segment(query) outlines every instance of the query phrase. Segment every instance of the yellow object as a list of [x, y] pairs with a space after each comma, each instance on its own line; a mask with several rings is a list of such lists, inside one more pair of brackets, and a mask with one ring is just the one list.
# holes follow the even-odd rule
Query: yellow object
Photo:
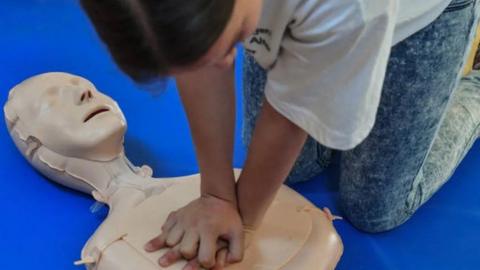
[[480, 25], [477, 29], [476, 37], [475, 38], [469, 57], [465, 66], [464, 69], [463, 75], [465, 76], [469, 74], [473, 69], [473, 67], [476, 55], [480, 42]]

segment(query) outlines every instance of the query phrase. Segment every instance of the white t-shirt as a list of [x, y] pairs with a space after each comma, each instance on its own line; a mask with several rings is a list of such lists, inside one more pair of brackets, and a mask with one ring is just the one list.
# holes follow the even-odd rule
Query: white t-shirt
[[437, 18], [452, 0], [264, 0], [262, 15], [257, 31], [244, 42], [245, 48], [268, 73], [265, 95], [270, 104], [280, 113], [307, 132], [321, 144], [335, 149], [346, 150], [353, 148], [364, 140], [370, 132], [374, 124], [390, 52], [392, 46], [423, 28]]

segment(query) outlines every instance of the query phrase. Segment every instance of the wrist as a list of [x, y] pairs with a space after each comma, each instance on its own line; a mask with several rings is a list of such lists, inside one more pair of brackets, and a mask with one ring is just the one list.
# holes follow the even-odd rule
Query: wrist
[[235, 183], [235, 178], [233, 172], [233, 168], [221, 174], [221, 169], [214, 174], [201, 173], [201, 197], [213, 197], [224, 201], [228, 201], [236, 207], [237, 205], [237, 197]]
[[269, 189], [274, 187], [274, 183], [267, 183], [270, 181], [262, 181], [254, 176], [259, 174], [257, 173], [250, 172], [247, 167], [242, 173], [236, 185], [237, 198], [238, 204], [238, 210], [240, 214], [244, 228], [250, 231], [254, 231], [258, 229], [263, 220], [264, 217], [276, 194], [275, 189], [273, 189], [269, 192], [258, 193], [257, 191], [262, 187], [261, 183], [265, 184]]
[[213, 200], [220, 201], [224, 203], [227, 203], [236, 209], [237, 209], [237, 203], [236, 199], [232, 200], [232, 199], [226, 196], [221, 196], [223, 197], [218, 196], [215, 194], [211, 194], [207, 192], [201, 194], [201, 198], [209, 200]]

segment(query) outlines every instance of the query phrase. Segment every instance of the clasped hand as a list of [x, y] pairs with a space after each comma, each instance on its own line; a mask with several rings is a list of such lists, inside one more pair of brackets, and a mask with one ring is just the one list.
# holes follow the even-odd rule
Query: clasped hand
[[153, 252], [167, 247], [171, 249], [159, 259], [159, 264], [163, 267], [167, 267], [181, 259], [186, 259], [188, 262], [183, 269], [186, 270], [196, 270], [202, 268], [220, 270], [227, 265], [241, 261], [243, 257], [244, 249], [244, 240], [245, 236], [241, 218], [238, 212], [236, 205], [228, 201], [212, 196], [205, 195], [193, 201], [184, 207], [176, 211], [171, 213], [162, 228], [162, 233], [157, 237], [146, 244], [145, 250], [149, 252]]

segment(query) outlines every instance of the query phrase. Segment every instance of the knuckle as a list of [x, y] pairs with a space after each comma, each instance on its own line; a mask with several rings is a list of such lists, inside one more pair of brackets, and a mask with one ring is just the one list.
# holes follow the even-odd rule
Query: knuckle
[[215, 262], [211, 259], [207, 259], [203, 258], [204, 259], [199, 259], [199, 263], [200, 263], [202, 267], [209, 269], [215, 266]]
[[167, 246], [172, 247], [177, 244], [176, 243], [173, 239], [167, 239], [166, 243], [165, 241], [166, 245], [169, 245]]
[[176, 212], [174, 211], [175, 212], [171, 212], [168, 217], [167, 220], [176, 218]]
[[165, 245], [166, 243], [166, 235], [163, 234], [161, 235], [157, 238], [158, 243], [162, 244], [160, 245]]
[[180, 247], [180, 252], [184, 258], [185, 257], [187, 259], [193, 259], [193, 258], [195, 255], [193, 249], [189, 248], [182, 247], [181, 249]]
[[173, 238], [171, 234], [170, 236], [166, 238], [165, 243], [167, 245], [172, 247], [176, 245], [178, 243], [174, 237]]

